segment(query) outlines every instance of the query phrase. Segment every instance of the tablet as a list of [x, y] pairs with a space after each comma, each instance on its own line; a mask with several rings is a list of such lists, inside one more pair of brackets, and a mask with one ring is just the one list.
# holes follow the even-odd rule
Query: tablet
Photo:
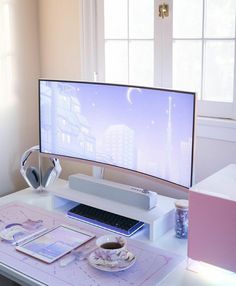
[[74, 228], [70, 226], [61, 225], [47, 231], [42, 234], [27, 241], [18, 246], [16, 246], [16, 250], [20, 251], [43, 261], [47, 263], [51, 263], [88, 241], [95, 237], [95, 235], [86, 231]]

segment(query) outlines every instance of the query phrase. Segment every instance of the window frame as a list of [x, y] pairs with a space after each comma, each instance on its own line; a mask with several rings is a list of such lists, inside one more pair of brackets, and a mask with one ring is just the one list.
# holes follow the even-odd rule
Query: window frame
[[[103, 37], [99, 37], [98, 35], [104, 35], [104, 25], [102, 20], [104, 7], [103, 5], [104, 1], [100, 0], [81, 0], [81, 40], [82, 78], [86, 80], [98, 81], [105, 82], [105, 49]], [[154, 65], [160, 67], [160, 69], [154, 69], [154, 85], [159, 87], [170, 86], [171, 79], [170, 72], [172, 69], [172, 25], [173, 21], [171, 15], [163, 21], [164, 20], [157, 16], [154, 19], [154, 34], [159, 36], [154, 38]], [[201, 100], [197, 100], [197, 115], [200, 117], [207, 117], [219, 119], [225, 119], [236, 120], [236, 39], [234, 52], [235, 56], [234, 69], [234, 95], [232, 103]], [[161, 0], [155, 0], [154, 5], [155, 13], [157, 13], [159, 4], [163, 4]], [[173, 0], [166, 0], [166, 4], [169, 4], [170, 15], [172, 14], [173, 6]]]

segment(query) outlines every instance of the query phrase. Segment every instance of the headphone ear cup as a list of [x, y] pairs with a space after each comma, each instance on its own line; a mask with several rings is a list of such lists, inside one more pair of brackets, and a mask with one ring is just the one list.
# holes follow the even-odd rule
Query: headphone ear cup
[[51, 176], [54, 174], [52, 174], [54, 169], [53, 167], [50, 167], [46, 172], [43, 178], [42, 179], [42, 186], [44, 187], [46, 187], [51, 183], [52, 179], [56, 176]]
[[40, 185], [40, 181], [39, 174], [38, 170], [34, 167], [28, 167], [26, 171], [26, 177], [33, 188], [37, 189]]

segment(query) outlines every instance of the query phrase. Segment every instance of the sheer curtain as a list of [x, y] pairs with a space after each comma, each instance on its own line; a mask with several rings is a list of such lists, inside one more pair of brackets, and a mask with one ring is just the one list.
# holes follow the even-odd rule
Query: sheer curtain
[[1, 112], [1, 118], [6, 112], [10, 111], [9, 109], [14, 103], [13, 83], [14, 69], [15, 71], [14, 64], [14, 57], [13, 34], [12, 11], [11, 9], [12, 1], [1, 0], [0, 3], [0, 79], [1, 95], [2, 93], [0, 106]]
[[38, 47], [38, 27], [37, 18], [38, 20], [37, 0], [0, 0], [0, 138], [0, 161], [1, 165], [0, 172], [0, 196], [13, 191], [18, 190], [25, 186], [19, 171], [19, 167], [20, 157], [23, 151], [32, 146], [38, 142], [37, 130], [38, 126], [37, 103], [37, 80], [39, 72], [39, 66], [38, 62], [39, 58]]

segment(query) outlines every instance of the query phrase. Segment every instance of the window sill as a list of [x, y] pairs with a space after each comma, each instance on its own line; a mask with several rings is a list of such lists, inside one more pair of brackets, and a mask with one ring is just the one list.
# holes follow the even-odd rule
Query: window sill
[[212, 139], [221, 140], [225, 141], [236, 142], [236, 122], [235, 120], [225, 119], [220, 119], [204, 117], [199, 117], [197, 118], [196, 131], [196, 136], [198, 137], [202, 137]]

